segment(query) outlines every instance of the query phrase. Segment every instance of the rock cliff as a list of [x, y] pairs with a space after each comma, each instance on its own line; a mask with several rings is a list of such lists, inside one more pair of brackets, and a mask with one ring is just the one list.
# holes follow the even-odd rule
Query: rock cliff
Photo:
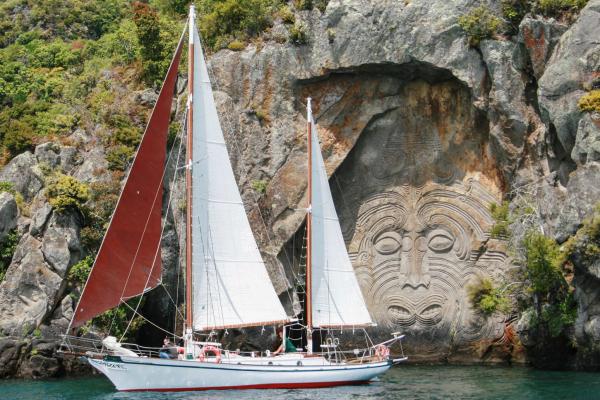
[[[470, 47], [457, 19], [476, 2], [330, 0], [325, 10], [296, 11], [296, 19], [307, 27], [307, 44], [282, 44], [276, 37], [287, 34], [288, 27], [278, 20], [262, 39], [240, 51], [222, 50], [210, 56], [210, 72], [229, 150], [251, 221], [277, 291], [290, 313], [296, 305], [292, 300], [293, 275], [298, 265], [296, 246], [302, 241], [306, 186], [305, 98], [312, 97], [324, 156], [344, 236], [368, 307], [378, 326], [370, 333], [382, 338], [395, 331], [406, 332], [405, 351], [412, 360], [469, 363], [527, 362], [528, 324], [516, 310], [484, 316], [470, 304], [468, 287], [482, 278], [500, 282], [518, 267], [512, 259], [508, 241], [490, 234], [495, 223], [490, 207], [526, 190], [535, 200], [543, 230], [561, 244], [574, 235], [600, 199], [600, 114], [580, 111], [576, 104], [588, 86], [598, 85], [600, 69], [600, 0], [591, 0], [572, 24], [529, 14], [521, 21], [516, 35], [483, 40], [477, 48]], [[9, 182], [28, 205], [28, 215], [17, 209], [14, 193], [0, 194], [0, 239], [15, 229], [20, 239], [0, 289], [0, 329], [8, 338], [0, 339], [0, 376], [53, 376], [75, 367], [55, 355], [57, 335], [65, 330], [74, 309], [65, 276], [86, 254], [81, 240], [82, 216], [74, 210], [59, 212], [48, 203], [44, 189], [44, 167], [56, 167], [86, 183], [108, 181], [105, 152], [94, 131], [79, 129], [71, 135], [73, 145], [45, 143], [12, 159], [0, 172], [0, 181]], [[598, 260], [576, 262], [572, 283], [579, 312], [571, 335], [580, 347], [567, 362], [569, 367], [596, 368], [599, 364], [600, 317]], [[165, 272], [174, 281], [179, 236], [173, 228], [163, 247], [168, 259]], [[147, 302], [156, 314], [166, 312], [165, 293], [154, 293]], [[136, 93], [130, 101], [148, 105], [154, 100]], [[252, 189], [257, 181], [267, 181], [265, 192]], [[489, 1], [490, 8], [500, 11], [500, 2]], [[169, 210], [170, 222], [177, 210]]]

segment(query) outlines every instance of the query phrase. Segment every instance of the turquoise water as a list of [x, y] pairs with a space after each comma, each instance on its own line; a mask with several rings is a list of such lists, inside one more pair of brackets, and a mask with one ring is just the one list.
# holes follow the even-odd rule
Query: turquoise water
[[236, 399], [250, 400], [273, 399], [300, 400], [327, 399], [350, 399], [354, 400], [373, 399], [381, 400], [402, 399], [540, 399], [548, 400], [561, 399], [600, 399], [600, 373], [562, 372], [537, 371], [524, 368], [486, 367], [424, 366], [401, 366], [393, 369], [383, 376], [380, 381], [367, 385], [320, 389], [298, 390], [265, 390], [192, 392], [182, 393], [121, 393], [114, 391], [113, 386], [103, 377], [41, 381], [0, 381], [0, 399], [21, 400], [78, 400], [85, 399], [96, 400], [165, 399], [192, 400], [215, 399]]

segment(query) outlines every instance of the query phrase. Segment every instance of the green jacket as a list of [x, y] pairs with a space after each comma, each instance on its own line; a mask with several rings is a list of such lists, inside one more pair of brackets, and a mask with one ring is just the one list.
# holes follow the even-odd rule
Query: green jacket
[[290, 352], [297, 352], [297, 350], [295, 346], [288, 336], [285, 339], [285, 349], [284, 351], [289, 353]]

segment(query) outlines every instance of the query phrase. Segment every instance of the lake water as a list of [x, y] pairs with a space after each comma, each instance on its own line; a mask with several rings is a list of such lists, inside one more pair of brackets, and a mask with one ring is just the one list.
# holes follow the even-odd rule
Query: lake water
[[546, 400], [563, 399], [600, 399], [600, 373], [538, 371], [519, 367], [467, 367], [445, 366], [400, 366], [394, 368], [382, 377], [380, 381], [368, 385], [306, 390], [262, 390], [165, 393], [124, 393], [116, 392], [110, 382], [101, 376], [88, 378], [41, 381], [0, 381], [0, 399], [21, 400], [80, 400], [84, 399], [99, 400], [175, 399], [180, 400], [227, 399], [257, 400], [266, 399], [306, 400], [321, 399], [349, 399], [353, 400], [366, 399], [382, 400], [393, 399], [542, 399]]

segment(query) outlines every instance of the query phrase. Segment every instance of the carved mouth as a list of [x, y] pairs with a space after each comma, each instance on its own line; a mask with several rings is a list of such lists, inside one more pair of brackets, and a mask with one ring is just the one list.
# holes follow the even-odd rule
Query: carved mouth
[[392, 300], [393, 304], [388, 305], [387, 310], [387, 316], [392, 323], [407, 327], [417, 322], [421, 325], [428, 326], [433, 326], [439, 324], [443, 319], [445, 310], [444, 309], [445, 298], [443, 296], [435, 295], [424, 298], [419, 301], [415, 302], [403, 296]]

